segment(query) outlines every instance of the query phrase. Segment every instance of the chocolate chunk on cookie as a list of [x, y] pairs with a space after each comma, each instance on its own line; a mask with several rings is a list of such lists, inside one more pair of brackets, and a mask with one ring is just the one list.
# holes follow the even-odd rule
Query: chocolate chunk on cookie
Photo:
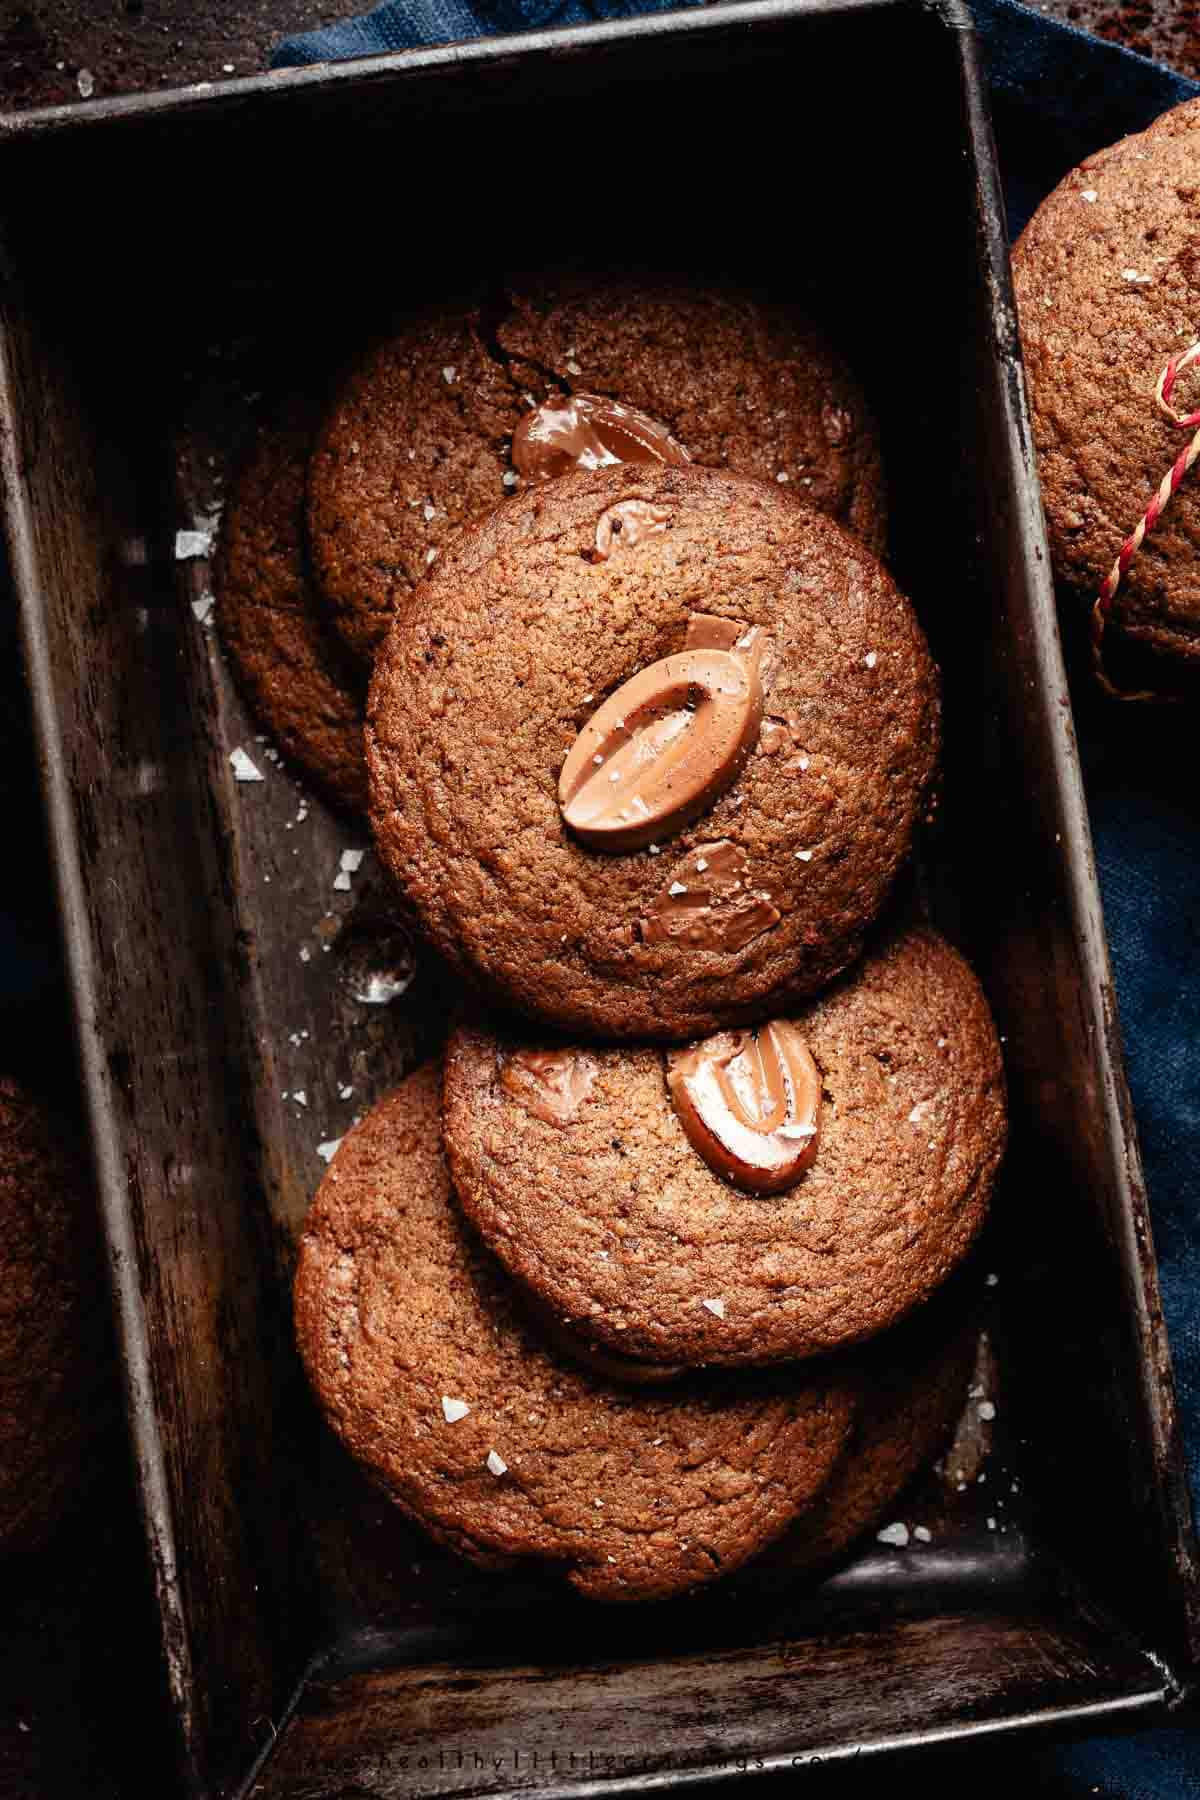
[[[1167, 112], [1147, 130], [1099, 152], [1070, 172], [1036, 212], [1014, 249], [1013, 268], [1042, 492], [1056, 578], [1090, 600], [1094, 598], [1160, 484], [1195, 430], [1180, 431], [1155, 404], [1155, 385], [1166, 365], [1200, 335], [1200, 249], [1195, 226], [1200, 188], [1200, 99]], [[1200, 486], [1194, 473], [1184, 481], [1134, 557], [1116, 593], [1112, 618], [1123, 633], [1154, 650], [1200, 667]], [[1200, 399], [1197, 369], [1183, 371], [1171, 403], [1186, 415]]]
[[393, 1500], [440, 1541], [486, 1567], [504, 1567], [528, 1559], [555, 1568], [587, 1596], [616, 1601], [667, 1597], [730, 1572], [779, 1534], [818, 1495], [837, 1463], [860, 1394], [855, 1378], [832, 1371], [687, 1379], [667, 1388], [627, 1388], [583, 1371], [541, 1337], [501, 1268], [467, 1227], [454, 1202], [441, 1141], [439, 1067], [415, 1072], [346, 1137], [321, 1186], [302, 1239], [295, 1289], [296, 1332], [309, 1377], [331, 1427]]
[[793, 1141], [812, 1151], [784, 1192], [761, 1192], [753, 1184], [757, 1154], [732, 1138], [719, 1167], [694, 1143], [669, 1081], [678, 1053], [656, 1047], [607, 1047], [498, 1033], [474, 1023], [455, 1032], [445, 1060], [445, 1131], [454, 1182], [464, 1209], [505, 1268], [571, 1331], [605, 1347], [663, 1364], [761, 1364], [811, 1356], [874, 1337], [924, 1301], [966, 1254], [986, 1214], [1006, 1135], [1003, 1073], [995, 1029], [978, 982], [957, 952], [931, 930], [908, 929], [868, 956], [851, 976], [790, 1019], [820, 1076], [820, 1111], [789, 1114], [786, 1094], [779, 1100], [762, 1031], [723, 1032], [713, 1053], [723, 1089], [703, 1100], [715, 1134], [726, 1133], [731, 1113], [745, 1139], [778, 1136], [784, 1156]]
[[89, 1454], [98, 1430], [112, 1412], [103, 1383], [111, 1376], [106, 1289], [90, 1183], [59, 1122], [15, 1082], [0, 1077], [0, 1554], [39, 1548], [86, 1484]]
[[240, 471], [223, 518], [214, 581], [220, 634], [239, 682], [256, 715], [285, 754], [334, 802], [357, 813], [366, 809], [367, 791], [363, 738], [364, 682], [328, 624], [327, 613], [309, 574], [305, 537], [305, 481], [317, 410], [312, 400], [289, 401], [261, 426]]
[[875, 557], [833, 523], [792, 503], [778, 485], [696, 467], [620, 468], [564, 477], [524, 494], [459, 536], [415, 595], [375, 666], [367, 729], [373, 825], [381, 858], [450, 962], [522, 1012], [592, 1035], [681, 1038], [768, 1012], [824, 985], [852, 961], [910, 849], [936, 768], [939, 740], [938, 677], [913, 611]]
[[782, 484], [803, 503], [838, 519], [878, 552], [885, 542], [885, 507], [877, 430], [857, 382], [817, 328], [796, 310], [729, 290], [695, 292], [679, 280], [645, 277], [630, 281], [595, 275], [522, 279], [495, 296], [460, 299], [414, 317], [367, 353], [348, 374], [320, 434], [310, 473], [312, 545], [315, 565], [338, 630], [359, 659], [369, 664], [396, 609], [418, 586], [456, 531], [533, 480], [559, 473], [574, 461], [593, 468], [607, 456], [672, 460], [681, 446], [697, 462], [745, 471]]

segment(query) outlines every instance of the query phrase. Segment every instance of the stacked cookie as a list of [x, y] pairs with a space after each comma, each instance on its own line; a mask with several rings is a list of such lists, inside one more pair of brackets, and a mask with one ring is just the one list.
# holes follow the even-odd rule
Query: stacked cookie
[[[871, 549], [827, 515], [837, 512], [877, 541], [882, 521], [877, 451], [861, 399], [810, 330], [743, 300], [546, 283], [497, 318], [425, 317], [354, 372], [319, 433], [308, 490], [312, 616], [372, 666], [365, 734], [371, 822], [380, 859], [426, 936], [463, 980], [463, 1008], [441, 1064], [414, 1073], [343, 1140], [307, 1220], [294, 1289], [299, 1346], [324, 1414], [357, 1460], [434, 1537], [489, 1567], [533, 1558], [599, 1599], [665, 1598], [732, 1572], [771, 1543], [786, 1542], [791, 1565], [820, 1569], [877, 1516], [946, 1434], [961, 1403], [971, 1345], [955, 1305], [930, 1299], [964, 1258], [984, 1219], [1005, 1139], [1002, 1068], [987, 1003], [959, 955], [925, 925], [882, 916], [915, 843], [938, 773], [937, 676], [915, 614]], [[591, 380], [503, 410], [504, 381], [547, 380], [561, 368]], [[426, 473], [445, 466], [455, 499], [443, 525]], [[416, 513], [431, 507], [440, 536], [423, 548]], [[826, 510], [799, 503], [808, 478]], [[234, 512], [223, 567], [241, 544]]]
[[457, 530], [582, 455], [591, 465], [655, 451], [636, 440], [641, 420], [700, 463], [756, 474], [841, 522], [878, 552], [887, 530], [877, 434], [863, 395], [841, 358], [799, 312], [729, 289], [696, 292], [683, 280], [645, 278], [636, 288], [599, 275], [516, 278], [407, 319], [354, 363], [331, 395], [289, 396], [266, 417], [229, 496], [216, 574], [218, 613], [224, 643], [248, 702], [289, 758], [335, 805], [359, 813], [367, 807], [361, 725], [370, 666], [395, 611], [403, 608]]

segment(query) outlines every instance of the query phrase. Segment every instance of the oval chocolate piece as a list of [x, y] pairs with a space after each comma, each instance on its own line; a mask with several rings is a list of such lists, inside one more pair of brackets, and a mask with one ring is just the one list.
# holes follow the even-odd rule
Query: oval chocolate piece
[[618, 852], [641, 847], [676, 832], [696, 817], [734, 781], [756, 739], [762, 716], [762, 690], [758, 667], [750, 660], [726, 651], [707, 649], [680, 652], [653, 663], [619, 687], [581, 730], [564, 763], [559, 779], [559, 802], [564, 821], [579, 838], [594, 847]]
[[583, 1053], [565, 1050], [523, 1050], [506, 1057], [500, 1072], [500, 1083], [510, 1095], [532, 1115], [556, 1126], [564, 1126], [574, 1120], [590, 1093], [597, 1072], [592, 1058]]
[[670, 517], [668, 508], [644, 501], [628, 500], [614, 505], [603, 513], [597, 523], [594, 540], [596, 558], [601, 561], [608, 559], [616, 547], [632, 548], [646, 537], [659, 534], [666, 530]]
[[669, 1053], [667, 1081], [672, 1103], [690, 1143], [714, 1172], [747, 1191], [764, 1194], [781, 1192], [795, 1184], [816, 1156], [822, 1078], [799, 1030], [790, 1022], [777, 1019], [753, 1031], [724, 1031], [685, 1049]]
[[516, 471], [527, 480], [548, 480], [575, 470], [591, 470], [619, 463], [661, 464], [679, 466], [691, 463], [689, 453], [663, 426], [644, 413], [602, 396], [580, 394], [550, 398], [521, 420], [513, 435], [512, 460]]

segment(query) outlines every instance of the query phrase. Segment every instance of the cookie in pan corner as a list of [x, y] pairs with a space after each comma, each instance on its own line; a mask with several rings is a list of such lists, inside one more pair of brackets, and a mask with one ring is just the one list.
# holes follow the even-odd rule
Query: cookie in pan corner
[[462, 1206], [493, 1253], [563, 1326], [602, 1347], [662, 1364], [711, 1365], [769, 1364], [822, 1354], [875, 1338], [925, 1301], [965, 1257], [986, 1215], [1006, 1136], [1003, 1071], [994, 1024], [977, 980], [958, 953], [932, 931], [914, 927], [872, 951], [843, 982], [785, 1018], [748, 1030], [722, 1032], [687, 1049], [595, 1045], [468, 1023], [453, 1035], [445, 1061], [445, 1130], [449, 1161]]
[[[319, 434], [310, 477], [310, 527], [315, 567], [336, 628], [357, 657], [369, 666], [395, 612], [419, 586], [457, 530], [503, 503], [526, 484], [558, 472], [569, 458], [548, 452], [548, 436], [563, 446], [562, 420], [578, 402], [616, 402], [703, 465], [736, 469], [784, 485], [800, 502], [837, 519], [881, 554], [887, 521], [878, 432], [861, 388], [823, 333], [796, 309], [727, 287], [704, 287], [668, 276], [592, 274], [519, 277], [495, 293], [467, 296], [414, 315], [364, 354], [348, 372]], [[644, 454], [625, 432], [581, 435], [573, 419], [570, 434], [586, 464]]]
[[315, 1393], [333, 1431], [392, 1499], [440, 1542], [487, 1568], [531, 1562], [559, 1573], [584, 1595], [608, 1601], [650, 1600], [679, 1594], [738, 1568], [816, 1500], [838, 1461], [860, 1396], [855, 1380], [830, 1370], [719, 1375], [658, 1388], [631, 1388], [583, 1370], [542, 1336], [503, 1270], [466, 1225], [454, 1199], [441, 1139], [441, 1070], [435, 1064], [413, 1074], [346, 1137], [320, 1187], [302, 1237], [294, 1294], [297, 1340]]
[[[1149, 129], [1098, 152], [1070, 172], [1040, 206], [1014, 248], [1013, 270], [1043, 500], [1055, 577], [1088, 601], [1093, 600], [1161, 483], [1195, 431], [1175, 426], [1155, 402], [1156, 383], [1169, 362], [1200, 336], [1200, 254], [1195, 223], [1200, 190], [1200, 100], [1192, 100], [1162, 115]], [[1115, 596], [1111, 620], [1123, 636], [1181, 666], [1200, 668], [1200, 484], [1194, 471], [1184, 480], [1129, 565]], [[1182, 371], [1170, 403], [1186, 415], [1195, 410], [1200, 389], [1196, 367]]]
[[554, 479], [461, 533], [413, 598], [376, 662], [366, 725], [372, 823], [379, 855], [445, 957], [510, 1007], [588, 1036], [677, 1038], [765, 1014], [785, 999], [818, 989], [852, 962], [909, 854], [932, 787], [940, 741], [939, 679], [915, 614], [880, 563], [836, 524], [795, 504], [777, 484], [701, 467], [617, 467]]
[[312, 396], [288, 399], [261, 423], [241, 467], [224, 514], [214, 574], [218, 627], [239, 683], [256, 716], [288, 758], [341, 808], [361, 814], [367, 806], [367, 787], [363, 746], [364, 683], [329, 626], [308, 567], [305, 519], [306, 471], [319, 407]]
[[91, 1185], [62, 1125], [42, 1103], [9, 1078], [0, 1078], [0, 1555], [39, 1549], [87, 1484], [90, 1450], [112, 1407], [105, 1385], [112, 1378], [107, 1296]]

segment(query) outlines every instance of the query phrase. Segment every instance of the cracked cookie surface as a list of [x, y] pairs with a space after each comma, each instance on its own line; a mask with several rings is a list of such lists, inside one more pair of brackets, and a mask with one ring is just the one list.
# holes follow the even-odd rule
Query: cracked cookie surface
[[794, 1187], [776, 1196], [745, 1192], [719, 1178], [691, 1145], [671, 1102], [662, 1048], [568, 1047], [582, 1078], [556, 1077], [557, 1092], [571, 1097], [555, 1117], [530, 1102], [530, 1055], [558, 1047], [548, 1039], [503, 1035], [471, 1023], [454, 1034], [445, 1059], [445, 1133], [453, 1178], [464, 1209], [504, 1266], [577, 1335], [630, 1355], [686, 1365], [762, 1363], [816, 1355], [874, 1337], [929, 1297], [965, 1255], [984, 1220], [1005, 1140], [1004, 1078], [995, 1028], [977, 980], [957, 952], [930, 930], [914, 927], [870, 954], [852, 975], [794, 1017], [820, 1073], [823, 1091], [815, 1158]]
[[[1192, 435], [1170, 423], [1155, 404], [1155, 384], [1168, 361], [1195, 341], [1200, 315], [1200, 255], [1195, 224], [1200, 185], [1200, 99], [1168, 111], [1149, 128], [1085, 159], [1042, 203], [1013, 249], [1013, 271], [1041, 486], [1055, 576], [1090, 600], [1094, 598], [1162, 480]], [[1185, 480], [1131, 562], [1114, 599], [1112, 619], [1124, 634], [1155, 650], [1200, 668], [1200, 490], [1194, 474]], [[1195, 368], [1182, 372], [1172, 402], [1185, 415], [1198, 404]]]
[[311, 397], [287, 400], [262, 422], [239, 472], [224, 515], [214, 574], [218, 625], [235, 673], [256, 715], [286, 755], [340, 806], [359, 813], [367, 808], [367, 784], [363, 745], [365, 681], [328, 625], [327, 610], [312, 581], [307, 561], [305, 513], [306, 471], [319, 409]]
[[[938, 760], [938, 676], [915, 615], [882, 566], [839, 526], [791, 502], [777, 485], [697, 467], [646, 471], [624, 466], [564, 477], [523, 494], [458, 537], [414, 596], [376, 663], [366, 731], [378, 852], [437, 946], [459, 969], [520, 1010], [588, 1035], [681, 1038], [764, 1014], [828, 982], [854, 959], [910, 848]], [[586, 847], [563, 826], [558, 775], [582, 725], [633, 674], [681, 648], [696, 613], [757, 627], [771, 640], [761, 733], [736, 779], [692, 822], [661, 842], [620, 854]], [[618, 503], [646, 504], [662, 514], [661, 528], [596, 561], [597, 522]], [[674, 904], [708, 895], [699, 939]]]
[[632, 285], [579, 276], [517, 281], [493, 301], [460, 301], [413, 318], [351, 370], [319, 436], [310, 474], [310, 524], [315, 566], [337, 627], [358, 657], [369, 663], [396, 609], [413, 590], [458, 528], [498, 505], [521, 487], [509, 458], [512, 434], [522, 417], [556, 392], [602, 393], [647, 413], [683, 440], [694, 460], [778, 480], [803, 503], [837, 518], [878, 553], [887, 529], [877, 429], [857, 382], [817, 328], [796, 310], [730, 291], [691, 292], [682, 282], [643, 279]]
[[859, 1396], [859, 1379], [849, 1370], [690, 1380], [659, 1390], [624, 1388], [582, 1371], [542, 1341], [499, 1265], [474, 1237], [454, 1202], [441, 1141], [441, 1070], [434, 1064], [414, 1073], [349, 1133], [330, 1166], [305, 1224], [295, 1285], [296, 1334], [308, 1374], [331, 1427], [393, 1500], [441, 1542], [488, 1568], [529, 1559], [551, 1566], [590, 1597], [614, 1601], [665, 1598], [730, 1572], [779, 1534], [815, 1498], [837, 1464]]

